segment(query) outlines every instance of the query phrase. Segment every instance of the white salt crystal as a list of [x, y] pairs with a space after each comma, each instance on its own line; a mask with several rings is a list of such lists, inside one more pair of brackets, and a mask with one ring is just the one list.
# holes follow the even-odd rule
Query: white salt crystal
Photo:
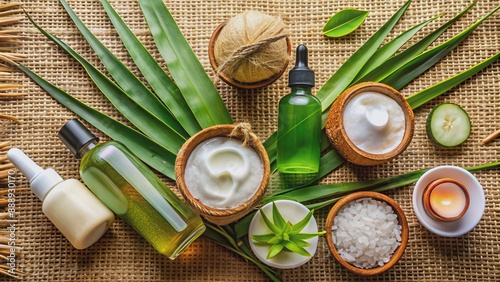
[[341, 257], [358, 268], [371, 268], [383, 265], [388, 262], [396, 249], [401, 243], [401, 227], [393, 210], [387, 203], [373, 199], [363, 198], [349, 203], [340, 209], [334, 220], [334, 224], [332, 230], [333, 241]]

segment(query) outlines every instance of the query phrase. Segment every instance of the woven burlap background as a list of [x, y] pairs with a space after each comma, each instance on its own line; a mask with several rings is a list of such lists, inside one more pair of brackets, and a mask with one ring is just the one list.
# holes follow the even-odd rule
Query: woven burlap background
[[[42, 213], [40, 201], [29, 191], [17, 193], [18, 228], [16, 235], [24, 247], [22, 255], [17, 257], [17, 267], [27, 273], [23, 281], [267, 281], [266, 276], [256, 267], [234, 254], [200, 237], [183, 255], [172, 261], [159, 254], [119, 219], [99, 242], [85, 250], [75, 250]], [[315, 69], [318, 87], [403, 4], [404, 0], [331, 0], [164, 0], [209, 75], [214, 75], [208, 63], [207, 47], [212, 31], [219, 23], [243, 11], [253, 9], [280, 16], [285, 20], [294, 46], [302, 42], [310, 48], [310, 66]], [[321, 238], [318, 251], [311, 261], [299, 268], [282, 272], [284, 281], [500, 281], [500, 190], [497, 170], [474, 173], [485, 188], [486, 204], [484, 216], [474, 230], [459, 238], [445, 238], [432, 234], [419, 224], [411, 205], [413, 184], [387, 193], [401, 205], [408, 218], [410, 229], [410, 239], [405, 254], [396, 266], [385, 274], [370, 278], [359, 277], [348, 272], [338, 264], [328, 250], [325, 238]], [[472, 166], [500, 160], [500, 139], [485, 146], [479, 143], [486, 135], [500, 128], [500, 61], [490, 67], [440, 97], [416, 110], [416, 129], [413, 141], [405, 153], [388, 164], [367, 168], [345, 165], [321, 181], [328, 183], [387, 177], [421, 168], [442, 165]], [[21, 148], [42, 166], [56, 168], [64, 178], [78, 178], [78, 163], [55, 135], [60, 127], [75, 115], [57, 102], [21, 73], [15, 73], [24, 86], [18, 92], [26, 94], [22, 99], [0, 99], [0, 112], [18, 116], [20, 122], [3, 122], [1, 141], [9, 140], [17, 147]], [[83, 69], [36, 30], [26, 19], [16, 27], [27, 37], [16, 50], [28, 56], [24, 64], [58, 86], [94, 107], [116, 118], [123, 120], [85, 74]], [[470, 67], [500, 51], [500, 12], [486, 21], [466, 40], [439, 63], [401, 91], [407, 96]], [[241, 91], [219, 82], [217, 86], [235, 121], [250, 121], [256, 134], [263, 140], [277, 128], [277, 101], [287, 93], [287, 74], [270, 86], [256, 91]], [[432, 106], [444, 101], [457, 103], [464, 107], [470, 115], [473, 127], [470, 138], [460, 147], [449, 149], [437, 148], [430, 144], [425, 133], [425, 120]], [[42, 27], [59, 37], [104, 71], [97, 58], [73, 24], [57, 0], [21, 0], [25, 8]], [[415, 0], [390, 37], [444, 11], [445, 16], [428, 25], [413, 42], [450, 19], [469, 4], [472, 0]], [[98, 0], [70, 0], [69, 3], [97, 37], [128, 65], [135, 70]], [[333, 13], [348, 6], [371, 11], [363, 26], [351, 34], [339, 39], [326, 38], [320, 33], [323, 25]], [[112, 4], [151, 52], [161, 61], [136, 0], [112, 0]], [[453, 36], [499, 5], [498, 0], [479, 0], [477, 5], [438, 40], [434, 46]], [[319, 224], [322, 229], [328, 208], [316, 212]], [[18, 172], [17, 187], [27, 187], [26, 179]], [[105, 136], [91, 127], [104, 141]], [[0, 281], [10, 280], [0, 276]], [[174, 189], [175, 183], [168, 183]]]

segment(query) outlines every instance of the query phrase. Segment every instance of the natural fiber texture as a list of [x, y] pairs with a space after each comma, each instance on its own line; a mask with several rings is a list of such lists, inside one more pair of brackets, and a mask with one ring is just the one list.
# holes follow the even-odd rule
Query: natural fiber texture
[[[177, 156], [175, 166], [176, 182], [181, 194], [189, 205], [192, 207], [207, 220], [218, 225], [224, 225], [235, 222], [247, 214], [256, 207], [263, 197], [268, 185], [270, 174], [270, 167], [268, 155], [258, 137], [250, 131], [248, 123], [240, 123], [236, 125], [219, 125], [207, 128], [192, 136], [181, 148]], [[185, 182], [185, 170], [189, 157], [195, 148], [201, 143], [207, 140], [216, 137], [227, 137], [242, 141], [242, 146], [250, 146], [258, 155], [262, 163], [263, 175], [261, 183], [249, 200], [233, 208], [227, 209], [221, 209], [208, 206], [203, 203], [192, 195]]]
[[[267, 281], [266, 276], [249, 262], [203, 238], [196, 240], [186, 252], [173, 261], [161, 256], [131, 228], [118, 219], [98, 243], [85, 250], [75, 250], [42, 213], [40, 201], [29, 191], [17, 191], [16, 196], [16, 210], [19, 214], [17, 236], [24, 247], [23, 254], [16, 258], [17, 267], [27, 273], [24, 281], [253, 281]], [[235, 15], [248, 10], [256, 10], [283, 17], [294, 46], [302, 42], [309, 47], [309, 66], [316, 71], [316, 90], [323, 85], [330, 75], [406, 1], [366, 0], [325, 1], [299, 0], [164, 0], [190, 44], [211, 77], [215, 76], [208, 62], [207, 46], [213, 30], [222, 22]], [[336, 262], [329, 250], [325, 238], [320, 238], [317, 253], [308, 263], [297, 269], [283, 271], [283, 281], [486, 281], [493, 282], [500, 281], [500, 201], [499, 170], [474, 173], [485, 189], [486, 208], [482, 219], [473, 231], [457, 238], [444, 238], [429, 232], [418, 222], [412, 207], [413, 184], [387, 193], [400, 204], [406, 214], [409, 225], [409, 241], [403, 257], [392, 269], [380, 276], [361, 278], [347, 271]], [[500, 127], [500, 61], [414, 112], [416, 126], [413, 141], [403, 154], [386, 164], [365, 168], [347, 164], [321, 181], [328, 183], [387, 177], [421, 168], [443, 165], [471, 166], [500, 160], [500, 139], [483, 146], [480, 141]], [[56, 168], [64, 178], [78, 178], [78, 162], [57, 138], [58, 129], [75, 115], [59, 104], [26, 77], [19, 73], [14, 76], [24, 85], [18, 92], [27, 96], [6, 100], [0, 99], [0, 112], [18, 117], [19, 123], [7, 121], [0, 141], [9, 140], [43, 166]], [[119, 118], [118, 114], [86, 76], [84, 70], [39, 33], [28, 21], [24, 20], [18, 27], [28, 37], [17, 51], [29, 56], [25, 64], [63, 89], [109, 115]], [[500, 51], [500, 14], [498, 11], [443, 60], [400, 92], [407, 96], [468, 68]], [[235, 121], [252, 123], [252, 131], [264, 141], [277, 127], [277, 103], [288, 91], [286, 73], [277, 82], [263, 89], [246, 91], [233, 88], [221, 81], [217, 86]], [[458, 148], [443, 149], [432, 146], [425, 133], [425, 120], [432, 107], [441, 102], [453, 102], [461, 105], [471, 117], [472, 131], [470, 138]], [[24, 7], [42, 27], [55, 34], [99, 67], [103, 67], [56, 0], [22, 0]], [[429, 24], [417, 38], [443, 24], [468, 5], [472, 0], [415, 0], [390, 37], [444, 11], [444, 16]], [[70, 0], [69, 4], [95, 34], [128, 65], [133, 65], [98, 0]], [[333, 13], [348, 7], [369, 10], [370, 14], [363, 25], [351, 35], [337, 39], [326, 38], [320, 33], [323, 25]], [[136, 0], [112, 0], [112, 4], [145, 45], [160, 59]], [[482, 0], [436, 42], [434, 46], [456, 34], [499, 5], [498, 0]], [[328, 208], [315, 212], [319, 227], [323, 229]], [[18, 171], [16, 184], [19, 188], [28, 186], [26, 180]], [[108, 139], [91, 127], [103, 141]], [[174, 182], [168, 182], [169, 187], [176, 190]], [[9, 279], [0, 277], [1, 282]]]
[[288, 60], [285, 26], [283, 20], [279, 17], [275, 17], [258, 12], [252, 11], [248, 11], [229, 19], [218, 35], [214, 48], [214, 56], [219, 66], [217, 73], [218, 75], [222, 72], [233, 79], [240, 82], [250, 84], [266, 80], [280, 73], [287, 64]]

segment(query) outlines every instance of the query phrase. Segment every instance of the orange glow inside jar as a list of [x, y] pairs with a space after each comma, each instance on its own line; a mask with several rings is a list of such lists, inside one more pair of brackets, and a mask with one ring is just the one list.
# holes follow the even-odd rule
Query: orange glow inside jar
[[440, 220], [447, 221], [452, 221], [461, 218], [468, 208], [469, 204], [469, 197], [467, 189], [459, 181], [449, 178], [442, 178], [434, 181], [429, 184], [424, 192], [423, 197], [424, 206], [429, 215]]

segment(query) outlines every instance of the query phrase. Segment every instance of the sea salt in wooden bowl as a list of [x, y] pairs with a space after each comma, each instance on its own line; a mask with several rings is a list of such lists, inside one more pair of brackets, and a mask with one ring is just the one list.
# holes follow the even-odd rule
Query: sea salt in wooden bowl
[[[348, 195], [339, 200], [332, 208], [329, 213], [326, 220], [326, 228], [327, 232], [326, 235], [328, 246], [336, 260], [343, 266], [352, 272], [360, 275], [367, 276], [378, 275], [390, 269], [397, 263], [404, 253], [409, 237], [409, 230], [407, 220], [403, 210], [401, 208], [393, 199], [381, 193], [364, 191], [362, 192], [356, 192]], [[372, 199], [387, 203], [392, 209], [397, 216], [397, 220], [401, 228], [401, 241], [399, 245], [392, 254], [388, 262], [383, 265], [365, 269], [363, 268], [357, 267], [343, 259], [339, 253], [338, 249], [334, 242], [332, 229], [335, 223], [335, 219], [341, 209], [347, 204], [364, 198]]]
[[[175, 173], [177, 186], [181, 194], [189, 205], [209, 221], [218, 225], [224, 225], [234, 222], [242, 217], [252, 210], [261, 200], [267, 187], [270, 175], [270, 165], [268, 156], [264, 147], [256, 135], [243, 128], [241, 129], [234, 125], [216, 125], [203, 130], [193, 136], [185, 142], [178, 153], [175, 164]], [[215, 137], [225, 137], [236, 140], [247, 141], [246, 145], [256, 152], [262, 164], [263, 176], [260, 185], [256, 186], [251, 197], [247, 200], [238, 204], [237, 206], [229, 208], [221, 208], [208, 205], [199, 199], [193, 196], [192, 192], [186, 184], [185, 172], [189, 157], [196, 147], [205, 141]], [[214, 189], [207, 184], [202, 188], [207, 189]]]
[[[400, 155], [408, 146], [412, 139], [414, 131], [414, 115], [410, 106], [406, 101], [403, 95], [393, 88], [384, 84], [372, 82], [365, 82], [353, 86], [343, 92], [336, 100], [333, 104], [329, 112], [326, 123], [326, 132], [330, 141], [340, 154], [350, 162], [358, 165], [367, 166], [371, 166], [388, 162]], [[370, 92], [382, 94], [394, 100], [401, 109], [404, 116], [404, 131], [400, 142], [389, 151], [385, 151], [380, 153], [375, 153], [364, 150], [357, 146], [353, 140], [348, 135], [348, 129], [346, 129], [344, 119], [346, 108], [351, 101], [361, 94]], [[387, 132], [395, 131], [387, 127], [393, 123], [394, 117], [390, 112], [384, 114], [387, 119], [385, 124], [381, 127], [377, 128], [376, 124], [373, 126], [377, 129], [363, 139], [372, 143], [379, 139], [373, 138], [379, 134], [383, 137]], [[365, 123], [361, 122], [355, 122], [352, 130], [358, 130], [365, 131], [362, 127]], [[376, 113], [371, 116], [381, 116]], [[380, 144], [385, 146], [388, 144]]]

